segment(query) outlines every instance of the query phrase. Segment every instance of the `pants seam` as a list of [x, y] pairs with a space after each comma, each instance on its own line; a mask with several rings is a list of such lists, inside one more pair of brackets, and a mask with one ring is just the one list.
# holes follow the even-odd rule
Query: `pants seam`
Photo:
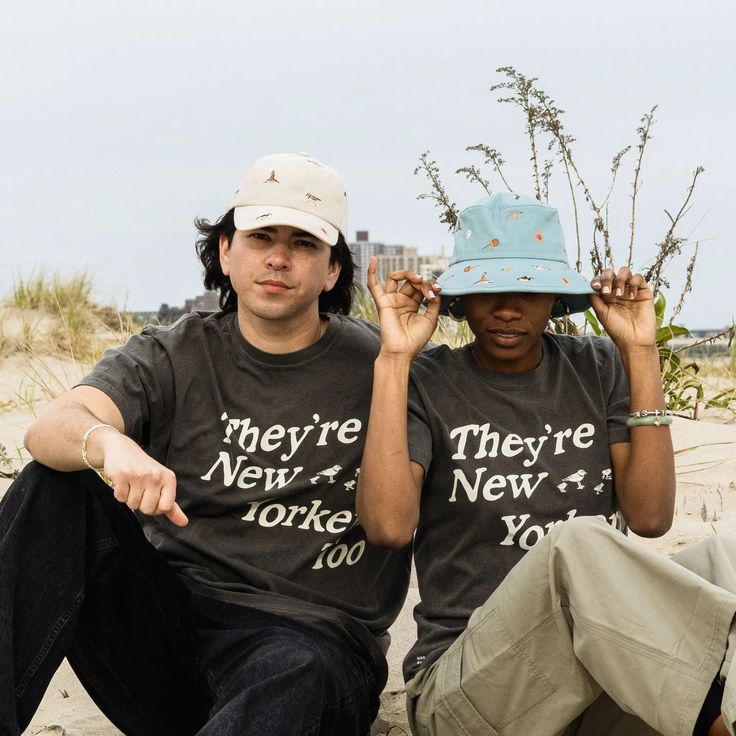
[[83, 588], [75, 597], [72, 604], [62, 616], [57, 620], [32, 663], [31, 663], [18, 684], [15, 689], [15, 694], [16, 700], [20, 700], [32, 678], [48, 654], [59, 635], [79, 608], [83, 601], [85, 596], [85, 592]]
[[611, 639], [627, 645], [631, 648], [635, 648], [642, 656], [645, 656], [654, 661], [665, 663], [670, 667], [674, 667], [677, 671], [694, 679], [701, 679], [694, 676], [689, 666], [674, 656], [668, 655], [644, 643], [622, 635], [615, 630], [611, 628], [596, 622], [580, 614], [571, 607], [573, 611], [575, 619], [586, 623], [587, 625]]

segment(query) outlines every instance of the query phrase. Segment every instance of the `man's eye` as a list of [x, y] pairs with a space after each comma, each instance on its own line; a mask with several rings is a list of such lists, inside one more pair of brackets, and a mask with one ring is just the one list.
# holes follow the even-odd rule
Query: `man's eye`
[[318, 247], [314, 241], [304, 239], [300, 239], [296, 241], [297, 246], [310, 248], [314, 249]]
[[251, 238], [257, 240], [268, 240], [268, 236], [266, 233], [260, 232], [252, 232], [250, 235]]

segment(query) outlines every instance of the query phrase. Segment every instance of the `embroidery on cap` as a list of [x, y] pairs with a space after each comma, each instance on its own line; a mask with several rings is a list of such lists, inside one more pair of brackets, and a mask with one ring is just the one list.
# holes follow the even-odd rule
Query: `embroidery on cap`
[[321, 232], [322, 232], [326, 235], [327, 235], [327, 231], [322, 227], [320, 227]]
[[548, 271], [551, 270], [547, 267], [540, 264], [533, 264], [532, 268], [538, 271]]
[[533, 278], [529, 276], [522, 276], [517, 279], [517, 281], [524, 283], [528, 283], [530, 282], [534, 279]]
[[479, 284], [484, 284], [491, 283], [493, 282], [488, 279], [488, 275], [487, 272], [483, 272], [482, 276], [481, 277], [478, 281], [476, 281], [474, 285]]
[[317, 196], [310, 193], [306, 193], [306, 197], [311, 201], [316, 203], [317, 202], [322, 202], [321, 198], [317, 197]]
[[476, 264], [472, 264], [474, 265], [468, 265], [464, 267], [464, 272], [470, 272], [470, 271], [479, 266]]
[[494, 238], [495, 239], [490, 240], [486, 246], [484, 246], [484, 250], [485, 249], [489, 247], [496, 247], [498, 246], [500, 242], [499, 240]]
[[278, 179], [276, 177], [276, 173], [273, 169], [268, 179], [264, 180], [263, 184], [264, 183], [280, 183]]
[[442, 279], [443, 282], [446, 282], [455, 277], [455, 273], [451, 273]]
[[567, 278], [563, 276], [562, 279], [563, 283], [569, 286], [570, 282]]
[[519, 220], [522, 216], [523, 213], [519, 211], [511, 211], [507, 217], [508, 220]]
[[500, 272], [513, 272], [513, 267], [509, 266], [502, 266], [500, 270], [502, 271]]
[[255, 218], [257, 220], [270, 217], [272, 213], [265, 213], [260, 215]]
[[470, 229], [468, 229], [465, 234], [465, 236], [466, 240], [470, 239], [470, 238], [472, 235], [472, 230]]
[[534, 236], [535, 238], [538, 242], [542, 242], [544, 239], [544, 235], [540, 232], [536, 232]]

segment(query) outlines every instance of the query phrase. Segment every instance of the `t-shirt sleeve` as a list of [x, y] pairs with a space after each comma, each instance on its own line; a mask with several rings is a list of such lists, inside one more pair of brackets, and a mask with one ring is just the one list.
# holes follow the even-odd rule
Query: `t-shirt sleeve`
[[607, 355], [603, 356], [604, 364], [608, 369], [604, 386], [609, 389], [607, 399], [607, 427], [609, 444], [624, 442], [630, 442], [630, 431], [626, 423], [630, 410], [630, 390], [620, 353], [611, 339], [603, 341]]
[[102, 359], [89, 374], [80, 381], [78, 385], [88, 385], [103, 391], [115, 404], [122, 414], [126, 434], [144, 447], [149, 444], [153, 424], [157, 419], [162, 428], [171, 424], [170, 420], [162, 423], [161, 417], [173, 417], [174, 391], [173, 371], [169, 355], [152, 333], [157, 328], [147, 328], [140, 334], [132, 337], [125, 345], [108, 350]]
[[432, 435], [428, 416], [420, 392], [413, 379], [410, 378], [408, 402], [408, 446], [410, 459], [423, 467], [426, 476], [432, 459]]

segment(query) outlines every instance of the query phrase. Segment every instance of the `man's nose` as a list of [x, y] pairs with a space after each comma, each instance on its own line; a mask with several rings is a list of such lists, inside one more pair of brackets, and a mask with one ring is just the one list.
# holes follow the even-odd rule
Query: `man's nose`
[[274, 270], [283, 270], [288, 268], [290, 264], [290, 250], [287, 244], [279, 240], [275, 240], [269, 249], [266, 258], [266, 262], [269, 267]]

